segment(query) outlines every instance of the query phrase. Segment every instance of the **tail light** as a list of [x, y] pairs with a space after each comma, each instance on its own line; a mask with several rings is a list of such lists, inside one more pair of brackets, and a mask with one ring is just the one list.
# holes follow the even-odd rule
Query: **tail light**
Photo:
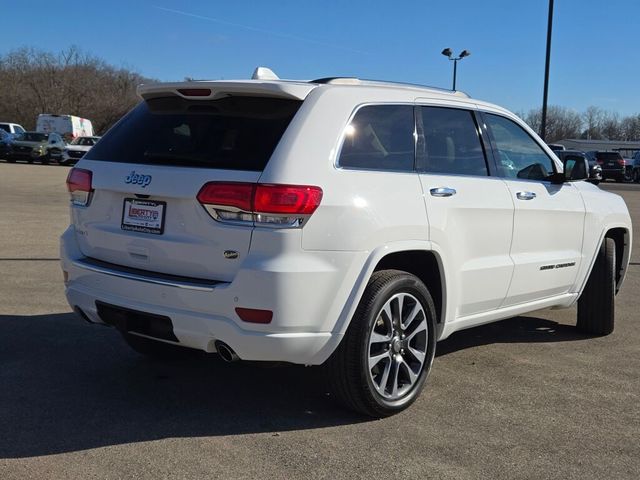
[[604, 164], [604, 160], [603, 160], [599, 158], [596, 159], [597, 164], [602, 165]]
[[300, 227], [315, 211], [320, 204], [322, 197], [322, 188], [315, 186], [262, 184], [231, 182], [230, 183], [210, 182], [203, 186], [197, 196], [198, 200], [215, 220], [223, 222], [248, 223], [286, 227]]
[[92, 191], [92, 172], [86, 169], [72, 168], [69, 173], [66, 182], [68, 190], [70, 194], [72, 204], [79, 206], [86, 206], [90, 203]]
[[619, 158], [618, 160], [617, 158], [617, 163], [621, 166], [625, 166], [625, 162], [623, 158]]

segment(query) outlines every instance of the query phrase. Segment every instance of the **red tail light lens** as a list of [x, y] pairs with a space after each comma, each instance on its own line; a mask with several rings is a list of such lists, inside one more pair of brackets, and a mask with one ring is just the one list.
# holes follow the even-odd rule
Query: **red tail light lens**
[[256, 190], [254, 200], [254, 211], [258, 213], [291, 214], [311, 215], [317, 208], [320, 204], [322, 197], [322, 191], [319, 187], [311, 186], [303, 186], [258, 184]]
[[66, 182], [68, 191], [70, 192], [71, 200], [74, 205], [83, 206], [87, 206], [90, 201], [92, 191], [93, 193], [92, 184], [92, 172], [88, 170], [77, 168], [72, 168], [69, 173]]
[[210, 182], [203, 186], [197, 196], [198, 201], [202, 204], [232, 207], [247, 212], [252, 211], [252, 201], [256, 184], [248, 183], [230, 183]]
[[311, 186], [261, 184], [234, 182], [210, 182], [203, 186], [196, 197], [214, 219], [221, 221], [268, 224], [286, 227], [298, 226], [316, 210], [320, 204], [323, 193], [321, 187]]
[[600, 159], [597, 159], [596, 161], [599, 165], [603, 165], [604, 163], [604, 161]]
[[625, 166], [625, 162], [624, 159], [620, 158], [617, 161], [617, 163], [621, 166]]

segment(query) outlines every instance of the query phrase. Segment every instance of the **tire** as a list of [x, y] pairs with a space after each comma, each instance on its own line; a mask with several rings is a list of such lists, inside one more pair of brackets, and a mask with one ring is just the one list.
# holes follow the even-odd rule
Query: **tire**
[[137, 352], [152, 359], [168, 361], [173, 360], [181, 360], [190, 358], [196, 355], [197, 351], [193, 349], [174, 345], [150, 339], [126, 332], [120, 332], [128, 345]]
[[[435, 327], [436, 312], [433, 300], [426, 286], [415, 276], [398, 270], [382, 270], [373, 274], [341, 343], [323, 367], [329, 388], [335, 397], [348, 408], [362, 414], [377, 418], [390, 416], [407, 408], [416, 400], [424, 386], [432, 364], [436, 348]], [[398, 322], [400, 318], [409, 322], [399, 327]], [[405, 308], [400, 309], [400, 298]], [[421, 364], [419, 357], [414, 352], [423, 356]]]
[[51, 158], [51, 154], [49, 153], [47, 153], [47, 154], [41, 157], [41, 163], [44, 165], [46, 165], [50, 163]]
[[640, 183], [640, 169], [634, 171], [634, 182], [636, 183]]
[[577, 328], [586, 333], [598, 336], [603, 336], [612, 333], [614, 329], [615, 305], [614, 301], [616, 282], [615, 278], [616, 260], [616, 254], [615, 241], [610, 238], [605, 238], [601, 246], [586, 285], [578, 301]]

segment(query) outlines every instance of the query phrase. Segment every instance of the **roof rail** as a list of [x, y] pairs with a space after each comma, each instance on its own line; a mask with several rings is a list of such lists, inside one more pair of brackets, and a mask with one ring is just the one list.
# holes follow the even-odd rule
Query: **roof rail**
[[470, 96], [463, 91], [451, 90], [443, 88], [405, 82], [387, 81], [360, 79], [356, 77], [327, 77], [313, 80], [308, 83], [320, 84], [343, 85], [359, 85], [382, 86], [401, 86], [410, 87], [418, 89], [425, 89], [437, 91], [443, 93], [470, 98]]

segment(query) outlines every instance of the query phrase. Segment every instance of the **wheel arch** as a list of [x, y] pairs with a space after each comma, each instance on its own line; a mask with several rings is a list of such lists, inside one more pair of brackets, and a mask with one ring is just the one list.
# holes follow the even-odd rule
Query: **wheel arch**
[[444, 324], [444, 314], [445, 304], [444, 300], [445, 288], [445, 279], [443, 274], [442, 263], [438, 255], [432, 250], [406, 250], [387, 254], [379, 260], [374, 269], [374, 272], [389, 269], [401, 270], [416, 276], [423, 282], [431, 294], [436, 310], [436, 322], [437, 338], [439, 338]]
[[616, 248], [616, 293], [618, 292], [624, 279], [629, 261], [631, 245], [631, 238], [629, 230], [624, 227], [615, 227], [607, 230], [603, 238], [611, 238], [614, 240]]

